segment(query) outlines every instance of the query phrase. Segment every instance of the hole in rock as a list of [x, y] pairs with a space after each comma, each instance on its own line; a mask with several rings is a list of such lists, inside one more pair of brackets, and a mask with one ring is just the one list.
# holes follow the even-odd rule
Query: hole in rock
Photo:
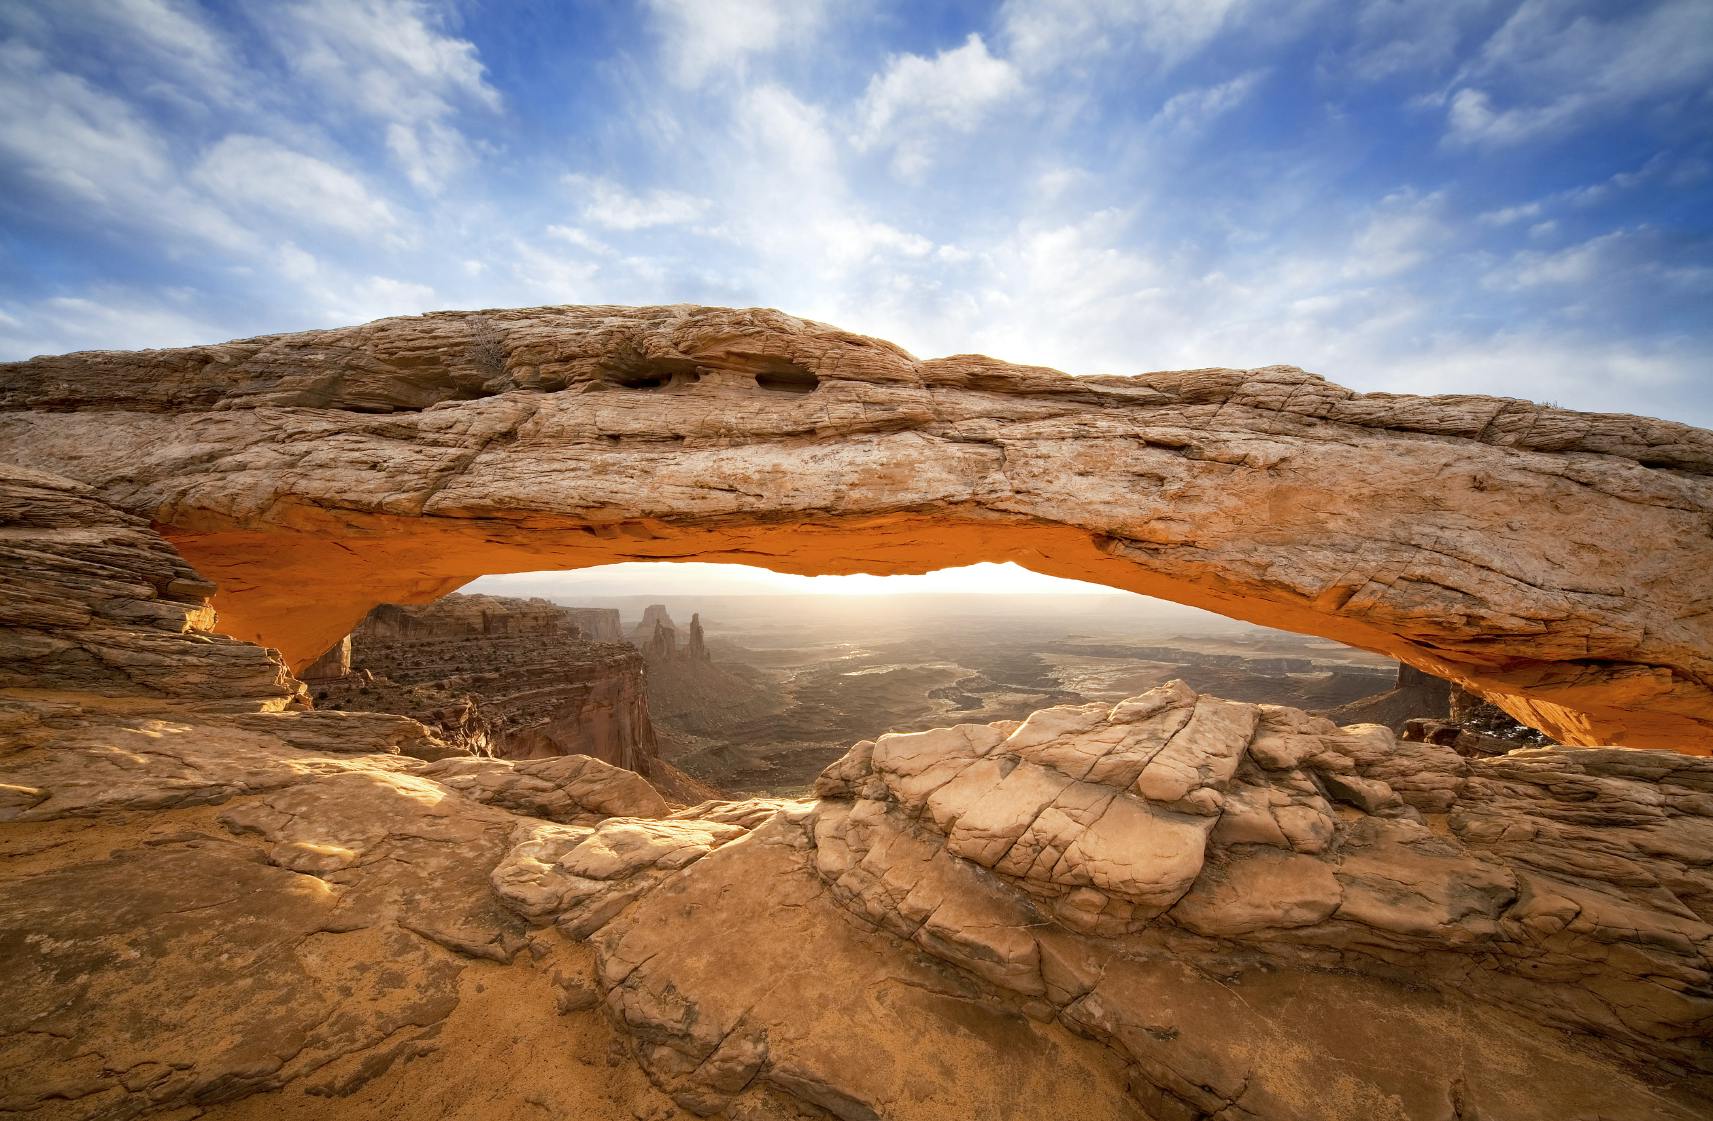
[[755, 378], [756, 382], [761, 388], [772, 391], [799, 394], [805, 394], [817, 389], [820, 380], [813, 372], [781, 362], [778, 368], [764, 370], [756, 373]]
[[609, 359], [601, 369], [602, 380], [609, 385], [632, 390], [655, 390], [677, 385], [693, 383], [701, 377], [696, 363], [685, 359], [649, 357], [633, 354], [619, 354]]
[[1112, 704], [1179, 677], [1199, 692], [1241, 701], [1284, 704], [1326, 714], [1343, 723], [1450, 718], [1451, 687], [1383, 656], [1321, 638], [1278, 631], [1141, 595], [1042, 575], [1008, 564], [985, 563], [913, 576], [796, 576], [732, 564], [630, 562], [575, 570], [484, 576], [429, 606], [381, 605], [339, 646], [303, 672], [322, 707], [396, 711], [430, 724], [452, 749], [520, 758], [586, 753], [641, 772], [676, 801], [750, 794], [799, 795], [854, 743], [891, 732], [1020, 719], [1057, 705]]

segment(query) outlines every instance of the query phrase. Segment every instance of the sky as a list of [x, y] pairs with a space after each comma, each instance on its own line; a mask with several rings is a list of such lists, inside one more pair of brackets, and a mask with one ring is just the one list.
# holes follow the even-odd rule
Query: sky
[[1489, 393], [1713, 424], [1713, 0], [1038, 0], [842, 3], [825, 0], [0, 0], [0, 360], [77, 349], [185, 345], [442, 309], [577, 303], [766, 305], [894, 341], [922, 357], [975, 352], [1082, 373], [1293, 363], [1360, 390]]
[[637, 594], [666, 596], [703, 595], [819, 595], [864, 596], [906, 594], [1026, 595], [1031, 594], [1114, 595], [1114, 588], [1047, 576], [1009, 563], [981, 563], [917, 575], [881, 576], [862, 574], [843, 576], [805, 576], [776, 572], [745, 565], [697, 562], [626, 562], [567, 572], [502, 574], [481, 577], [461, 590], [477, 593], [518, 596], [539, 595], [567, 599], [616, 597]]

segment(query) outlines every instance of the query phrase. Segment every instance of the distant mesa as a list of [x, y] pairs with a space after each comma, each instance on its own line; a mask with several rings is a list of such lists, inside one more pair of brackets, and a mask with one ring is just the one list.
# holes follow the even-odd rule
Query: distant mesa
[[686, 643], [679, 645], [678, 630], [664, 604], [653, 604], [646, 608], [641, 620], [632, 632], [632, 642], [639, 647], [650, 664], [679, 660], [705, 662], [710, 661], [699, 613], [692, 614]]

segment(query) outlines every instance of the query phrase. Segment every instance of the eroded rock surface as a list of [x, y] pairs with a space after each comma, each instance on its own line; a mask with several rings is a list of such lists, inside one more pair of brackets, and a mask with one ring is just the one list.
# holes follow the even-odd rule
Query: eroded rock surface
[[0, 477], [10, 610], [18, 612], [7, 640], [24, 651], [0, 686], [0, 1114], [40, 1119], [400, 1117], [826, 1118], [1425, 1119], [1691, 1121], [1713, 1106], [1713, 762], [1672, 753], [1538, 748], [1482, 760], [1280, 707], [1224, 702], [1173, 683], [1117, 704], [1047, 709], [1024, 720], [883, 737], [861, 743], [823, 775], [814, 800], [707, 803], [674, 812], [635, 775], [591, 760], [418, 759], [427, 729], [398, 715], [302, 711], [298, 686], [270, 652], [209, 633], [205, 586], [152, 530], [69, 481], [16, 471]]
[[1579, 413], [1497, 397], [1357, 394], [1290, 366], [1079, 378], [969, 355], [921, 361], [891, 345], [771, 311], [682, 307], [577, 307], [446, 313], [176, 350], [74, 354], [0, 366], [0, 441], [14, 458], [88, 483], [105, 499], [157, 523], [219, 591], [215, 601], [228, 634], [283, 650], [292, 666], [307, 665], [378, 602], [427, 602], [483, 573], [654, 559], [732, 560], [800, 572], [900, 572], [1003, 559], [1381, 651], [1475, 690], [1559, 742], [1708, 751], [1713, 739], [1713, 434], [1663, 420]]
[[[1153, 1001], [1111, 1001], [1099, 991], [1107, 976], [1147, 972], [1146, 989], [1195, 987], [1167, 962], [1217, 976], [1300, 969], [1303, 989], [1319, 987], [1319, 969], [1374, 977], [1365, 987], [1345, 978], [1326, 987], [1365, 991], [1361, 1004], [1418, 1009], [1402, 1019], [1432, 1019], [1465, 998], [1568, 1029], [1619, 1057], [1651, 1057], [1704, 1082], [1712, 1071], [1713, 878], [1702, 855], [1713, 848], [1713, 768], [1686, 759], [1623, 752], [1532, 750], [1474, 763], [1443, 747], [1399, 743], [1380, 725], [1341, 728], [1293, 709], [1210, 700], [1174, 683], [1119, 705], [1048, 709], [1022, 723], [883, 737], [830, 768], [817, 788], [824, 800], [807, 816], [817, 868], [840, 898], [870, 921], [1020, 996], [1048, 999], [1062, 1017], [1117, 1041], [1152, 1068], [1191, 1048], [1148, 1043], [1170, 1017]], [[1244, 1116], [1315, 1116], [1306, 1100], [1286, 1108], [1283, 1071], [1221, 1059], [1219, 1086], [1248, 1088], [1227, 1102]], [[1414, 1024], [1399, 1039], [1422, 1032], [1447, 1054], [1438, 1093], [1489, 1079], [1448, 1056], [1485, 1031], [1458, 1009], [1454, 1029]], [[1439, 994], [1430, 1002], [1382, 994], [1380, 980], [1404, 977]], [[1262, 1007], [1237, 1020], [1270, 1033], [1296, 1013]], [[1218, 1094], [1182, 1094], [1167, 1078], [1159, 1091], [1184, 1098], [1172, 1108], [1215, 1111]], [[1302, 1039], [1326, 1036], [1305, 1019]]]

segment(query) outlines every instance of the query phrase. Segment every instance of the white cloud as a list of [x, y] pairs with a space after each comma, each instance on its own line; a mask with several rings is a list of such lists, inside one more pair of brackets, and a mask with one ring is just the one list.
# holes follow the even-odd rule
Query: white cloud
[[1170, 66], [1199, 51], [1221, 31], [1230, 16], [1245, 7], [1245, 0], [1005, 0], [997, 19], [1012, 58], [1027, 69], [1043, 69], [1134, 45]]
[[1171, 97], [1153, 118], [1155, 126], [1176, 132], [1194, 132], [1246, 101], [1265, 75], [1265, 71], [1253, 70], [1214, 86], [1183, 91]]
[[635, 195], [607, 179], [578, 174], [564, 176], [563, 182], [582, 198], [582, 214], [586, 220], [609, 229], [628, 231], [666, 225], [678, 225], [695, 221], [709, 209], [709, 200], [672, 190], [658, 188]]
[[414, 125], [394, 121], [386, 128], [386, 145], [389, 152], [416, 188], [431, 194], [437, 193], [444, 181], [461, 169], [470, 160], [470, 148], [462, 133], [439, 122], [430, 120]]
[[1538, 201], [1525, 203], [1497, 209], [1479, 214], [1476, 219], [1483, 224], [1493, 226], [1505, 226], [1540, 216], [1544, 205]]
[[1483, 281], [1488, 287], [1503, 289], [1521, 289], [1552, 285], [1586, 285], [1621, 266], [1612, 258], [1626, 238], [1625, 231], [1613, 231], [1576, 245], [1550, 252], [1528, 250], [1519, 252], [1503, 267], [1490, 271]]
[[1449, 98], [1446, 138], [1453, 145], [1503, 146], [1564, 132], [1587, 120], [1658, 98], [1701, 91], [1713, 76], [1713, 7], [1704, 0], [1665, 0], [1661, 3], [1625, 5], [1606, 13], [1581, 0], [1526, 0], [1485, 44], [1474, 61], [1466, 67]]
[[1540, 217], [1548, 212], [1566, 207], [1593, 207], [1613, 199], [1640, 186], [1662, 180], [1673, 185], [1689, 185], [1705, 174], [1705, 165], [1696, 160], [1673, 159], [1665, 153], [1658, 153], [1636, 169], [1618, 172], [1601, 181], [1554, 192], [1533, 200], [1481, 213], [1476, 218], [1481, 224], [1492, 226], [1504, 226]]
[[1494, 0], [1367, 0], [1354, 11], [1351, 26], [1354, 43], [1342, 60], [1351, 76], [1366, 81], [1380, 81], [1402, 74], [1440, 71], [1454, 62], [1460, 46], [1471, 25], [1491, 12]]
[[[734, 110], [740, 122], [734, 149], [709, 154], [730, 164], [732, 173], [722, 180], [719, 235], [760, 255], [772, 276], [798, 278], [782, 286], [800, 293], [805, 300], [817, 300], [833, 292], [866, 290], [873, 281], [872, 270], [931, 257], [940, 247], [932, 240], [875, 218], [847, 182], [840, 147], [824, 113], [776, 85], [747, 90]], [[791, 167], [791, 176], [753, 175], [748, 168]]]
[[1571, 94], [1541, 105], [1496, 109], [1492, 97], [1479, 89], [1463, 88], [1451, 95], [1447, 117], [1447, 139], [1455, 143], [1500, 146], [1519, 143], [1537, 135], [1554, 131], [1578, 117], [1588, 107], [1589, 97], [1579, 94]]
[[391, 316], [418, 314], [434, 310], [439, 301], [434, 289], [428, 285], [377, 275], [364, 278], [337, 295], [339, 322], [359, 322]]
[[1665, 415], [1694, 424], [1713, 425], [1713, 410], [1678, 400], [1677, 408], [1666, 407], [1704, 364], [1695, 346], [1686, 340], [1630, 341], [1562, 331], [1542, 332], [1521, 329], [1478, 338], [1453, 337], [1415, 353], [1404, 353], [1372, 365], [1369, 376], [1352, 380], [1353, 386], [1419, 393], [1495, 393], [1586, 410]]
[[599, 280], [600, 266], [586, 259], [568, 260], [560, 254], [545, 251], [521, 241], [513, 241], [507, 254], [510, 279], [517, 287], [520, 302], [527, 304], [567, 304], [609, 301], [619, 297], [603, 290]]
[[609, 257], [616, 255], [616, 250], [595, 238], [582, 229], [555, 224], [547, 226], [545, 231], [548, 235], [600, 256]]
[[443, 32], [438, 11], [421, 0], [297, 0], [288, 4], [265, 4], [254, 9], [271, 31], [279, 50], [306, 85], [343, 112], [353, 111], [383, 123], [387, 149], [415, 186], [431, 194], [471, 159], [469, 139], [451, 123], [461, 104], [497, 112], [501, 107], [500, 93], [489, 83], [474, 43]]
[[187, 346], [224, 340], [235, 333], [183, 306], [195, 300], [163, 299], [159, 293], [146, 293], [118, 287], [100, 287], [80, 296], [49, 297], [12, 306], [9, 313], [0, 313], [0, 353], [11, 359], [89, 349]]
[[302, 249], [292, 242], [288, 241], [280, 246], [277, 254], [276, 267], [279, 275], [289, 280], [301, 283], [312, 279], [318, 274], [320, 267], [318, 260], [314, 255]]
[[0, 148], [37, 177], [94, 203], [113, 203], [116, 190], [128, 182], [161, 182], [169, 175], [172, 160], [164, 142], [126, 102], [88, 84], [83, 79], [51, 68], [42, 52], [19, 43], [0, 44]]
[[227, 38], [204, 21], [194, 4], [181, 0], [58, 0], [46, 5], [0, 7], [0, 22], [16, 40], [44, 46], [58, 39], [75, 39], [77, 59], [84, 72], [115, 76], [139, 93], [173, 98], [181, 105], [207, 110], [195, 100], [199, 96], [227, 102], [244, 96], [236, 49]]
[[667, 62], [666, 77], [680, 86], [698, 87], [717, 77], [742, 77], [750, 57], [769, 54], [788, 45], [806, 43], [819, 28], [825, 15], [822, 0], [645, 0], [662, 41]]
[[1348, 258], [1343, 270], [1345, 276], [1358, 279], [1371, 279], [1392, 276], [1418, 266], [1445, 244], [1447, 228], [1444, 216], [1445, 197], [1438, 193], [1424, 196], [1405, 189], [1384, 197], [1357, 233], [1348, 249]]
[[21, 43], [0, 43], [0, 153], [47, 197], [61, 193], [79, 201], [96, 221], [113, 221], [132, 231], [147, 231], [159, 238], [162, 250], [171, 250], [185, 240], [232, 250], [250, 244], [250, 235], [217, 207], [181, 186], [174, 154], [163, 137], [125, 101], [49, 65], [43, 53]]
[[298, 226], [317, 226], [371, 239], [392, 229], [398, 222], [387, 203], [371, 194], [358, 177], [327, 162], [260, 137], [236, 135], [226, 137], [209, 149], [191, 175], [196, 183], [229, 206], [265, 214]]
[[[1645, 225], [1613, 230], [1556, 250], [1521, 250], [1487, 272], [1482, 281], [1489, 288], [1506, 292], [1557, 286], [1586, 294], [1606, 289], [1616, 293], [1665, 292], [1671, 289], [1705, 290], [1713, 270], [1684, 257], [1681, 248], [1654, 228]], [[1555, 230], [1549, 228], [1540, 232], [1540, 237], [1549, 237]]]
[[981, 36], [972, 33], [960, 47], [942, 52], [931, 59], [909, 53], [890, 58], [884, 72], [872, 78], [857, 109], [859, 124], [855, 140], [860, 149], [893, 146], [899, 171], [913, 175], [926, 167], [933, 134], [938, 130], [970, 131], [998, 106], [1020, 92], [1023, 86], [1017, 71], [1008, 61], [991, 56]]

